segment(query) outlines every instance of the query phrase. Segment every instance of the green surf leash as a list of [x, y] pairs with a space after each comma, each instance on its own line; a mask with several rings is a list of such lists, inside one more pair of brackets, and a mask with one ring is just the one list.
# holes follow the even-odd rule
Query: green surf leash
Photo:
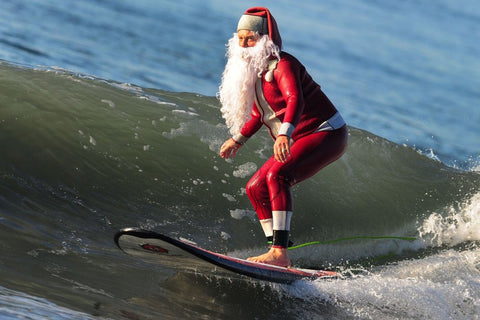
[[288, 249], [295, 249], [307, 246], [322, 244], [320, 245], [330, 244], [343, 241], [362, 239], [377, 240], [392, 240], [390, 239], [396, 240], [413, 241], [418, 240], [414, 237], [408, 237], [386, 236], [354, 236], [352, 237], [345, 237], [331, 240], [323, 241], [317, 241], [309, 242], [293, 246], [288, 247]]

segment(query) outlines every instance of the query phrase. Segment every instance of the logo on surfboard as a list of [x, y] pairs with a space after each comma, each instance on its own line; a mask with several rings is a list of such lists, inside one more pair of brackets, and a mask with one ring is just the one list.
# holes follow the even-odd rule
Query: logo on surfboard
[[162, 254], [168, 254], [169, 251], [166, 249], [162, 247], [156, 245], [152, 245], [147, 243], [145, 244], [143, 244], [139, 246], [145, 250], [151, 251], [155, 253]]

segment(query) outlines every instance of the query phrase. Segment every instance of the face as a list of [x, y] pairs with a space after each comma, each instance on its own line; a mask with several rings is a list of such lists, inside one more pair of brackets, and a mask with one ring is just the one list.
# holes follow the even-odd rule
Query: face
[[249, 47], [253, 47], [257, 44], [258, 37], [253, 31], [247, 30], [239, 30], [238, 33], [239, 45], [244, 48]]

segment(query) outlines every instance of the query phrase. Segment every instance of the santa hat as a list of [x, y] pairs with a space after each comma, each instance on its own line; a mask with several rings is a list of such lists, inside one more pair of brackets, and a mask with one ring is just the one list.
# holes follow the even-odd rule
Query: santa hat
[[247, 30], [259, 32], [261, 34], [268, 34], [271, 40], [281, 49], [282, 42], [278, 28], [275, 20], [267, 8], [261, 7], [252, 7], [254, 8], [247, 9], [238, 22], [237, 31], [242, 30]]

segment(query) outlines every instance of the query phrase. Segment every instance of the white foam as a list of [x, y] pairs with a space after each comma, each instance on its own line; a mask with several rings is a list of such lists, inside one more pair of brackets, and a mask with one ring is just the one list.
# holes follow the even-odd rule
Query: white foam
[[422, 226], [418, 228], [419, 237], [430, 246], [439, 246], [446, 245], [453, 246], [466, 241], [476, 241], [480, 240], [480, 192], [464, 203], [457, 206], [452, 206], [448, 208], [447, 213], [441, 213], [433, 212], [428, 218], [424, 220]]
[[108, 107], [114, 108], [116, 107], [115, 103], [113, 101], [106, 99], [102, 99], [101, 102], [106, 104], [110, 106]]
[[255, 211], [251, 210], [241, 209], [233, 209], [235, 210], [230, 210], [230, 214], [232, 218], [239, 220], [245, 217], [249, 218], [253, 220], [256, 220], [256, 215]]
[[95, 139], [91, 136], [89, 136], [89, 140], [90, 144], [94, 145], [94, 147], [97, 143]]
[[227, 240], [231, 239], [231, 235], [228, 233], [224, 231], [221, 231], [221, 236], [223, 240]]
[[172, 113], [176, 115], [186, 116], [190, 117], [194, 117], [199, 116], [199, 114], [195, 112], [178, 109], [174, 109], [176, 110], [172, 110]]
[[419, 240], [406, 243], [407, 247], [427, 247], [448, 246], [445, 250], [420, 259], [407, 260], [377, 267], [371, 270], [358, 270], [346, 269], [341, 272], [346, 278], [326, 281], [320, 280], [314, 282], [302, 281], [280, 288], [288, 295], [313, 302], [320, 301], [337, 306], [353, 318], [387, 320], [392, 319], [480, 319], [480, 249], [474, 242], [463, 250], [447, 248], [469, 241], [480, 241], [480, 192], [460, 205], [453, 205], [442, 214], [434, 212], [424, 220], [418, 231]]
[[240, 164], [234, 172], [233, 170], [233, 176], [239, 178], [243, 178], [251, 176], [257, 169], [257, 165], [254, 163], [252, 162], [248, 162], [241, 165]]
[[222, 193], [222, 196], [227, 199], [227, 200], [231, 202], [235, 202], [236, 201], [235, 197], [231, 195], [226, 193]]
[[480, 249], [460, 252], [451, 250], [422, 259], [405, 261], [356, 276], [335, 280], [300, 281], [291, 286], [286, 286], [282, 289], [289, 295], [314, 302], [318, 300], [336, 305], [353, 317], [361, 319], [380, 319], [385, 320], [392, 319], [477, 319], [480, 314]]

